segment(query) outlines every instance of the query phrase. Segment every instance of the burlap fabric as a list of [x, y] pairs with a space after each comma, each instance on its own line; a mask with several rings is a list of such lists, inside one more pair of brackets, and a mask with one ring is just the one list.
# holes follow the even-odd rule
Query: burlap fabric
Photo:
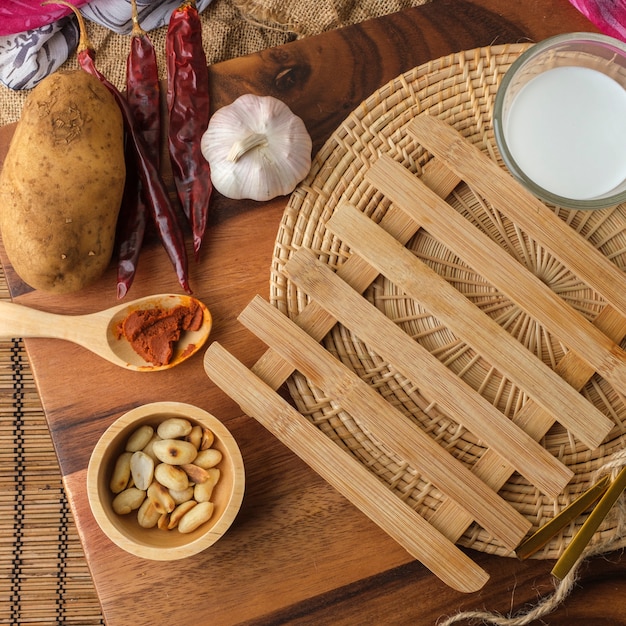
[[[203, 37], [207, 59], [211, 64], [255, 52], [291, 41], [426, 3], [432, 0], [285, 0], [214, 0], [202, 15]], [[98, 67], [118, 88], [122, 88], [125, 80], [125, 61], [128, 50], [128, 37], [113, 33], [95, 23], [88, 23], [89, 36], [97, 50]], [[16, 121], [19, 117], [26, 92], [13, 92], [0, 84], [0, 126]], [[159, 67], [164, 79], [165, 65], [164, 53], [166, 28], [149, 33], [159, 56]], [[63, 67], [76, 68], [76, 57], [71, 57]]]
[[[104, 623], [95, 591], [66, 499], [56, 458], [22, 342], [18, 338], [0, 343], [0, 624], [76, 624], [82, 626]], [[432, 0], [215, 0], [202, 15], [205, 48], [209, 63], [215, 63], [425, 3]], [[89, 35], [97, 50], [99, 68], [120, 88], [124, 85], [128, 38], [108, 32], [104, 28], [89, 23]], [[17, 121], [27, 92], [14, 92], [0, 85], [0, 126]], [[161, 71], [165, 68], [163, 55], [165, 28], [150, 33], [159, 55]], [[9, 299], [4, 276], [0, 274], [0, 298]], [[73, 56], [66, 62], [65, 67], [77, 67]]]

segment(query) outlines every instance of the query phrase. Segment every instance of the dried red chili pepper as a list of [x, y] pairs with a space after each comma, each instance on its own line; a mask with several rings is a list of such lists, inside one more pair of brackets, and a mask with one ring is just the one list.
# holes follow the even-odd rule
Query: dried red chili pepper
[[[137, 270], [139, 257], [145, 235], [148, 219], [148, 208], [143, 196], [140, 180], [134, 176], [127, 176], [118, 221], [116, 237], [117, 257], [117, 295], [118, 299], [125, 297], [131, 287]], [[136, 161], [134, 151], [128, 142], [125, 151], [125, 161], [129, 170], [136, 170]]]
[[191, 293], [188, 281], [187, 258], [183, 232], [177, 219], [176, 213], [171, 204], [167, 191], [156, 166], [149, 157], [147, 149], [140, 135], [135, 129], [132, 113], [126, 100], [119, 91], [95, 66], [95, 51], [88, 38], [82, 16], [74, 6], [61, 0], [50, 0], [50, 4], [61, 4], [72, 9], [76, 15], [80, 25], [80, 38], [77, 50], [78, 63], [82, 69], [98, 78], [114, 97], [122, 113], [125, 128], [136, 157], [138, 172], [148, 200], [151, 213], [165, 249], [175, 269], [180, 284], [186, 292]]
[[200, 147], [201, 137], [208, 125], [210, 115], [209, 102], [209, 82], [207, 62], [202, 43], [202, 27], [194, 0], [184, 0], [180, 6], [174, 10], [170, 18], [166, 40], [167, 76], [167, 101], [169, 117], [168, 148], [179, 199], [192, 228], [194, 249], [197, 258], [203, 240], [207, 224], [209, 204], [212, 190], [209, 164], [203, 156]]
[[[127, 60], [126, 85], [126, 97], [133, 116], [136, 130], [140, 132], [152, 160], [158, 170], [160, 159], [160, 134], [161, 124], [159, 79], [156, 54], [150, 39], [139, 23], [136, 0], [132, 0], [132, 10], [133, 28], [131, 34], [130, 51]], [[137, 177], [127, 176], [126, 184], [118, 228], [118, 249], [117, 292], [118, 298], [123, 298], [131, 287], [136, 271], [145, 233], [149, 211], [141, 182]], [[132, 150], [127, 150], [127, 163], [137, 165]]]
[[132, 0], [133, 14], [133, 29], [131, 33], [131, 48], [127, 61], [127, 99], [132, 112], [137, 128], [141, 133], [151, 158], [158, 168], [160, 161], [161, 122], [160, 91], [156, 52], [148, 35], [140, 26], [137, 10], [136, 0]]

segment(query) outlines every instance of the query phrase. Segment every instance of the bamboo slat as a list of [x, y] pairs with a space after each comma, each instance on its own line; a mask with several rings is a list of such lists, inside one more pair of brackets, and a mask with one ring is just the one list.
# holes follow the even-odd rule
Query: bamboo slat
[[[441, 529], [458, 540], [472, 522], [471, 518], [450, 499], [446, 499], [438, 508], [430, 519], [434, 526]], [[495, 490], [499, 491], [514, 471], [512, 467], [503, 465], [500, 458], [489, 449], [474, 465], [473, 471]], [[553, 425], [552, 416], [543, 411], [536, 403], [529, 402], [514, 416], [513, 421], [537, 440], [541, 439]], [[555, 368], [555, 372], [576, 389], [581, 389], [594, 373], [593, 369], [574, 352], [569, 351]], [[600, 329], [616, 342], [620, 342], [626, 335], [626, 318], [616, 311], [608, 304], [594, 321], [594, 325]]]
[[[278, 389], [294, 371], [292, 366], [273, 351], [271, 346], [253, 366], [252, 371], [273, 388]], [[310, 302], [297, 316], [296, 323], [310, 335], [318, 340], [322, 339], [336, 323], [336, 319], [315, 302]], [[377, 276], [378, 272], [365, 261], [356, 255], [349, 258], [338, 270], [338, 276], [354, 289], [360, 292], [364, 291]], [[448, 196], [459, 182], [459, 178], [442, 164], [435, 160], [425, 170], [423, 176], [426, 184], [438, 194], [444, 197]], [[397, 240], [406, 243], [417, 230], [418, 226], [400, 210], [392, 208], [384, 215], [382, 223], [387, 231], [395, 236]]]
[[416, 117], [408, 127], [409, 132], [429, 151], [443, 159], [447, 166], [497, 207], [529, 235], [538, 241], [575, 274], [590, 285], [617, 309], [626, 315], [626, 278], [620, 270], [584, 238], [575, 236], [571, 229], [552, 211], [482, 152], [467, 142], [458, 131], [438, 118], [426, 115]]
[[[409, 130], [425, 148], [440, 156], [441, 160], [527, 233], [544, 246], [567, 267], [600, 294], [620, 312], [626, 315], [626, 280], [623, 273], [585, 239], [576, 235], [564, 222], [479, 150], [470, 145], [457, 131], [441, 120], [430, 116], [419, 116], [409, 125]], [[570, 344], [579, 339], [572, 349], [589, 359], [595, 356], [597, 349], [601, 348], [594, 365], [600, 374], [626, 392], [626, 352], [580, 319], [544, 286], [540, 287], [534, 277], [528, 283], [528, 274], [520, 275], [513, 264], [506, 260], [500, 249], [497, 253], [498, 263], [489, 258], [492, 270], [489, 274], [490, 279], [499, 276], [498, 285], [510, 297], [517, 293], [516, 303], [530, 308], [534, 304], [533, 312], [544, 324], [557, 327], [558, 333], [565, 335], [564, 341]], [[494, 245], [488, 244], [490, 254], [496, 252]], [[481, 257], [472, 254], [472, 263], [477, 262]], [[440, 206], [433, 195], [425, 193]], [[480, 237], [480, 244], [486, 244], [484, 238]], [[466, 253], [462, 246], [458, 253]], [[579, 329], [579, 325], [585, 325], [584, 331]], [[482, 258], [486, 260], [487, 256], [483, 251]], [[565, 333], [569, 327], [573, 332]], [[540, 295], [546, 298], [538, 301]]]

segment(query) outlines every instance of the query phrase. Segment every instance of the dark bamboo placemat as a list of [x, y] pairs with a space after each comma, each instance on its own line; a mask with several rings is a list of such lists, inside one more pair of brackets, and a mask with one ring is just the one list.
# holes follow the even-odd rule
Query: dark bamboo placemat
[[[0, 341], [0, 624], [37, 624], [46, 623], [90, 625], [104, 624], [99, 603], [63, 487], [57, 459], [22, 340], [16, 338], [9, 341]], [[0, 278], [0, 298], [10, 300], [6, 283], [3, 273]]]

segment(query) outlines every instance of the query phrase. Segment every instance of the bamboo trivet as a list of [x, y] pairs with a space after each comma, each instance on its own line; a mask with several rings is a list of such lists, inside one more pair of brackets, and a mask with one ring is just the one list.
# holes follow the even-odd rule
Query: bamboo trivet
[[[315, 158], [311, 175], [291, 197], [277, 237], [271, 283], [272, 303], [294, 320], [331, 353], [486, 482], [538, 528], [589, 486], [595, 472], [624, 445], [625, 420], [622, 399], [607, 380], [593, 372], [597, 365], [611, 376], [611, 362], [604, 349], [621, 342], [626, 332], [626, 319], [611, 305], [621, 306], [612, 278], [601, 285], [602, 294], [587, 285], [528, 233], [466, 184], [446, 168], [442, 168], [409, 132], [409, 126], [422, 112], [444, 120], [501, 166], [490, 127], [493, 97], [501, 76], [526, 45], [513, 45], [468, 51], [435, 61], [400, 76], [371, 97], [343, 123]], [[332, 269], [398, 325], [569, 468], [575, 476], [557, 500], [545, 495], [509, 467], [475, 435], [462, 427], [377, 352], [325, 312], [282, 271], [299, 248], [307, 248]], [[617, 425], [596, 450], [589, 449], [553, 420], [558, 418], [537, 403], [536, 390], [530, 395], [390, 280], [378, 275], [326, 226], [340, 204], [348, 202], [381, 226], [538, 357], [598, 410]], [[477, 273], [455, 253], [407, 217], [366, 178], [369, 168], [383, 153], [415, 175], [474, 227], [498, 244], [577, 312], [576, 324], [592, 337], [593, 357], [567, 350], [569, 337], [555, 334]], [[274, 389], [286, 378], [298, 409], [342, 449], [355, 456], [432, 525], [467, 547], [510, 556], [503, 544], [473, 522], [470, 515], [368, 431], [312, 381], [284, 361], [271, 347], [251, 370]], [[575, 250], [597, 249], [621, 271], [626, 265], [626, 213], [621, 206], [609, 210], [585, 213], [554, 208], [552, 214], [589, 244], [576, 244]], [[556, 558], [583, 520], [583, 516], [537, 554], [541, 558]], [[596, 534], [594, 545], [615, 537], [615, 525], [609, 518]], [[580, 259], [570, 266], [587, 280], [594, 278], [584, 266]], [[548, 241], [552, 250], [558, 249], [559, 241]]]
[[[365, 468], [357, 470], [353, 457], [307, 423], [306, 419], [282, 400], [279, 395], [271, 391], [282, 384], [281, 374], [287, 375], [298, 365], [314, 377], [319, 376], [320, 384], [337, 395], [357, 413], [362, 421], [367, 418], [374, 395], [351, 391], [357, 384], [346, 371], [333, 368], [334, 359], [323, 350], [316, 356], [320, 363], [317, 375], [308, 356], [314, 354], [312, 341], [321, 337], [335, 324], [336, 319], [312, 302], [298, 318], [298, 322], [306, 331], [309, 344], [296, 342], [295, 326], [284, 317], [282, 328], [272, 334], [264, 334], [267, 328], [244, 310], [240, 319], [274, 344], [249, 372], [217, 343], [212, 344], [205, 354], [205, 369], [209, 377], [239, 403], [242, 409], [262, 423], [404, 547], [445, 582], [459, 591], [476, 591], [487, 581], [487, 575], [454, 546], [445, 535], [405, 505], [400, 498], [391, 497], [378, 479]], [[440, 455], [422, 445], [422, 457], [417, 466], [430, 469], [429, 475], [439, 478], [438, 487], [449, 493], [454, 490], [454, 459], [446, 454], [443, 465]], [[401, 452], [406, 449], [404, 440], [397, 434], [390, 438], [381, 414], [389, 419], [389, 410], [379, 408], [365, 421], [376, 439], [380, 437]], [[494, 498], [480, 494], [476, 500], [477, 484], [470, 480], [471, 490], [455, 489], [464, 510], [484, 512]], [[509, 550], [531, 525], [520, 523], [518, 518], [500, 505], [496, 510], [506, 514], [507, 523], [517, 527], [517, 534], [495, 532]], [[363, 286], [376, 272], [367, 272], [367, 265], [354, 256], [355, 262], [346, 264], [345, 275]], [[446, 189], [446, 179], [438, 176], [439, 167], [434, 167], [433, 182], [438, 181], [440, 192]], [[453, 474], [446, 484], [444, 473], [448, 471]], [[438, 466], [440, 472], [433, 471], [431, 464]], [[416, 439], [418, 434], [416, 429], [410, 439]], [[359, 273], [359, 267], [363, 269], [366, 277]]]
[[[267, 355], [278, 355], [301, 373], [358, 422], [363, 430], [402, 457], [448, 497], [507, 546], [516, 545], [531, 524], [515, 526], [518, 520], [507, 507], [484, 492], [484, 486], [464, 474], [462, 466], [434, 442], [423, 443], [424, 434], [388, 404], [384, 397], [335, 359], [288, 318], [256, 298], [241, 315], [239, 320], [272, 348]], [[353, 457], [306, 423], [304, 416], [285, 406], [280, 396], [215, 343], [205, 354], [205, 372], [251, 415], [255, 417], [444, 581], [460, 591], [476, 590], [485, 580], [482, 572], [476, 573], [452, 547], [455, 529], [430, 527], [422, 518], [407, 519], [405, 507], [392, 507], [388, 497], [372, 502], [371, 488], [379, 483], [366, 471], [355, 471]], [[510, 462], [522, 475], [535, 476], [539, 482], [556, 470], [553, 458], [521, 429], [487, 404], [473, 404], [482, 395], [452, 383], [457, 379], [439, 362], [348, 285], [310, 251], [302, 247], [283, 267], [284, 274], [336, 319], [356, 333], [402, 374], [418, 383], [463, 424], [470, 424], [497, 455]], [[524, 379], [522, 367], [544, 369], [536, 357], [529, 357], [523, 345], [503, 335], [479, 309], [404, 250], [405, 248], [353, 207], [345, 203], [325, 225], [353, 246], [353, 252], [407, 289], [411, 296], [424, 299], [454, 327], [478, 328], [484, 324], [488, 333], [476, 330], [478, 347], [501, 361], [490, 345], [500, 337], [505, 359], [522, 365], [513, 375]], [[586, 433], [592, 442], [603, 439], [611, 428], [601, 413]], [[415, 198], [408, 193], [399, 204], [410, 218]], [[385, 181], [395, 193], [400, 173], [391, 171]], [[593, 417], [593, 407], [584, 399], [578, 409]], [[491, 262], [497, 266], [506, 253], [498, 247]], [[569, 387], [561, 391], [574, 403], [578, 401], [576, 392]], [[470, 225], [464, 236], [470, 241], [478, 235]], [[523, 471], [537, 460], [537, 473]], [[455, 401], [465, 408], [466, 415], [456, 410]], [[438, 124], [433, 120], [430, 131], [438, 132]], [[470, 318], [459, 325], [455, 316]], [[444, 224], [451, 219], [442, 208]], [[540, 381], [530, 378], [528, 382], [531, 387]], [[566, 472], [562, 488], [572, 475]], [[577, 237], [571, 230], [563, 235]], [[343, 474], [340, 480], [337, 476], [338, 467]], [[315, 309], [310, 303], [305, 310]]]

